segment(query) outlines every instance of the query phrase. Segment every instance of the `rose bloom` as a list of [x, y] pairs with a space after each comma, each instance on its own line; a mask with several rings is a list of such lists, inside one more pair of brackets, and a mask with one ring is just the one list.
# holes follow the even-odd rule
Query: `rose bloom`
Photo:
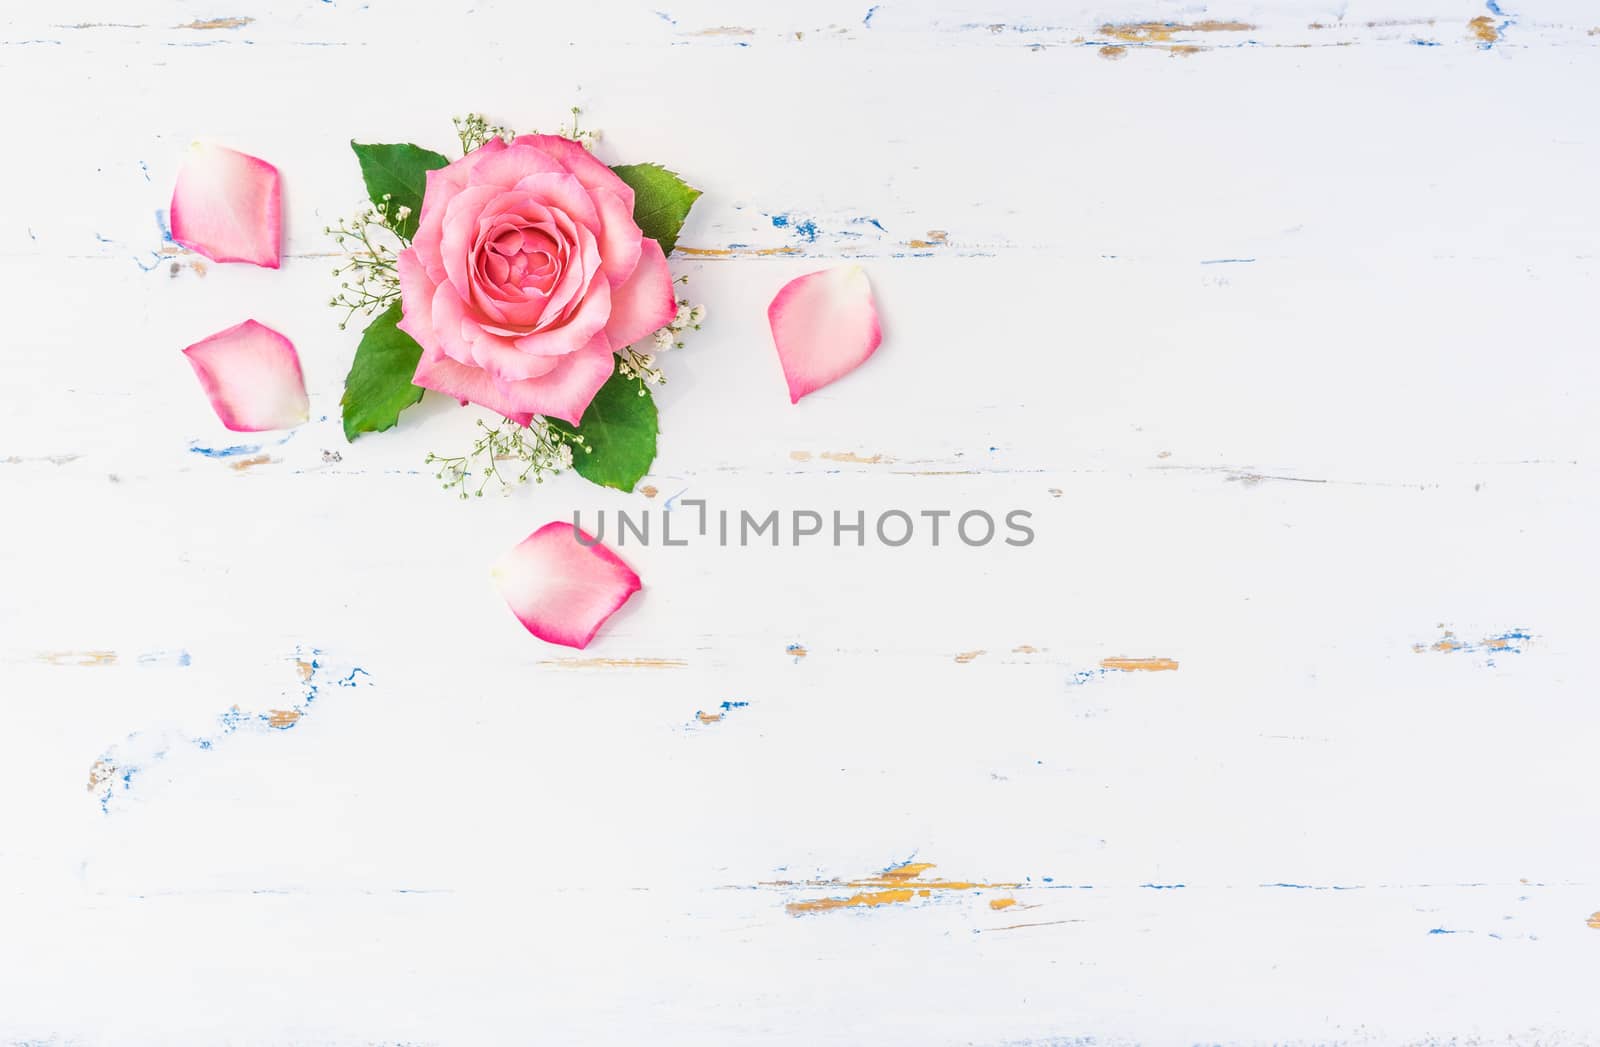
[[508, 144], [496, 138], [444, 168], [430, 171], [414, 243], [397, 257], [404, 319], [399, 324], [424, 350], [412, 381], [421, 386], [482, 405], [526, 426], [534, 415], [552, 416], [578, 425], [587, 405], [615, 370], [613, 352], [647, 337], [674, 318], [676, 307], [671, 276], [660, 244], [644, 236], [633, 219], [634, 191], [579, 143], [557, 136], [528, 134]]

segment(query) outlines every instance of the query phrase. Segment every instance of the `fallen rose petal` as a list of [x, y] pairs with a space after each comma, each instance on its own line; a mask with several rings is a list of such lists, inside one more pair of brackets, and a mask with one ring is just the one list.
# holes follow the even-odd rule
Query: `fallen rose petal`
[[871, 288], [864, 270], [858, 265], [845, 265], [799, 277], [783, 286], [768, 308], [769, 323], [793, 403], [846, 375], [869, 358], [881, 343], [881, 332]]
[[278, 169], [263, 160], [220, 146], [195, 142], [181, 167], [171, 202], [171, 231], [174, 241], [217, 262], [247, 262], [276, 270], [281, 257], [281, 190]]
[[298, 356], [291, 342], [283, 335], [255, 321], [249, 320], [213, 335], [183, 350], [222, 424], [231, 431], [250, 432], [291, 428], [309, 419], [309, 405]]
[[585, 648], [602, 625], [641, 585], [638, 575], [608, 548], [571, 524], [556, 521], [540, 528], [502, 557], [492, 572], [498, 589], [525, 629], [542, 640], [580, 649]]

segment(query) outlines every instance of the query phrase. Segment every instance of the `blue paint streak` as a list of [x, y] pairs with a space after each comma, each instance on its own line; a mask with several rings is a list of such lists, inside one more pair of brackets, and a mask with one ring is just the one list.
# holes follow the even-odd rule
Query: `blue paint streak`
[[1429, 935], [1441, 935], [1463, 933], [1459, 931], [1447, 929], [1440, 927], [1429, 930]]
[[190, 451], [208, 458], [221, 459], [256, 453], [262, 449], [262, 444], [250, 445], [242, 444], [216, 448], [199, 446], [197, 441], [191, 441]]
[[1147, 883], [1139, 885], [1144, 889], [1162, 890], [1182, 889], [1187, 886], [1181, 883], [1173, 884], [1162, 884]]
[[[193, 453], [214, 459], [225, 459], [260, 452], [267, 444], [243, 444], [220, 447], [204, 447], [197, 440], [191, 440], [189, 450]], [[286, 443], [295, 436], [292, 431], [273, 443], [275, 447]]]
[[1306, 890], [1329, 890], [1338, 891], [1363, 889], [1359, 886], [1341, 885], [1319, 885], [1281, 882], [1258, 885], [1263, 888], [1272, 888]]
[[1250, 258], [1225, 258], [1202, 260], [1198, 263], [1204, 265], [1223, 264], [1242, 264], [1252, 263], [1257, 260], [1252, 257]]
[[872, 20], [882, 5], [874, 5], [867, 10], [862, 22], [863, 26], [870, 29]]
[[815, 243], [819, 234], [818, 228], [814, 220], [808, 219], [801, 221], [794, 221], [788, 214], [771, 215], [772, 225], [776, 228], [791, 230], [795, 235], [809, 243]]
[[743, 708], [748, 707], [750, 703], [747, 701], [723, 701], [720, 706], [722, 710], [727, 711], [737, 708]]
[[[296, 726], [320, 693], [318, 674], [322, 668], [319, 651], [313, 649], [307, 654], [296, 651], [295, 660], [310, 666], [309, 678], [300, 681], [300, 702], [289, 707], [297, 716], [292, 722], [275, 726], [269, 713], [252, 713], [234, 706], [217, 715], [218, 730], [208, 735], [196, 737], [180, 736], [175, 740], [182, 746], [191, 746], [202, 751], [212, 751], [220, 740], [243, 729], [283, 731]], [[126, 749], [119, 757], [117, 745], [107, 750], [99, 758], [121, 784], [122, 791], [130, 790], [135, 774], [143, 773], [146, 764], [162, 761], [170, 755], [172, 745], [164, 745], [145, 756], [133, 756], [139, 762], [127, 763], [130, 757]], [[359, 685], [358, 678], [372, 676], [365, 668], [355, 667], [344, 677], [334, 682], [339, 686], [354, 687]], [[98, 798], [102, 812], [108, 814], [110, 802], [117, 790], [113, 780], [107, 779]], [[137, 751], [136, 741], [146, 736], [144, 731], [128, 735], [125, 745]], [[190, 665], [190, 656], [186, 650], [178, 654], [178, 665]], [[170, 656], [170, 653], [157, 652], [157, 656]]]
[[171, 232], [166, 209], [155, 209], [155, 219], [163, 241], [169, 243], [175, 243]]
[[1418, 39], [1414, 39], [1408, 42], [1411, 46], [1424, 47], [1435, 47], [1442, 46], [1437, 42]]

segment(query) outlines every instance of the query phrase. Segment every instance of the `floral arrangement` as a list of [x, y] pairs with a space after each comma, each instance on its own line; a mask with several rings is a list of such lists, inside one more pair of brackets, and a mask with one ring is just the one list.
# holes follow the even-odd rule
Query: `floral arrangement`
[[[370, 202], [353, 218], [326, 229], [341, 249], [332, 306], [343, 311], [341, 329], [359, 314], [367, 320], [344, 383], [340, 415], [347, 440], [389, 429], [430, 390], [490, 409], [501, 421], [477, 421], [477, 438], [465, 454], [427, 456], [441, 485], [463, 498], [570, 469], [592, 483], [631, 492], [656, 457], [658, 426], [652, 387], [665, 380], [656, 359], [704, 320], [705, 310], [681, 297], [667, 260], [699, 191], [655, 163], [608, 166], [592, 154], [596, 134], [579, 128], [577, 109], [561, 134], [516, 134], [475, 114], [455, 121], [462, 154], [455, 160], [412, 143], [352, 144]], [[643, 586], [637, 574], [604, 544], [570, 524], [552, 521], [502, 556], [492, 574], [507, 604], [527, 631], [548, 642], [585, 648], [608, 618]], [[171, 226], [175, 241], [216, 261], [279, 267], [282, 257], [280, 176], [272, 164], [226, 147], [196, 144], [184, 162], [172, 197]], [[876, 306], [865, 272], [854, 264], [793, 278], [772, 299], [767, 315], [791, 404], [841, 378], [869, 359], [882, 341]], [[284, 335], [250, 318], [183, 350], [219, 422], [232, 431], [286, 430], [309, 420], [310, 407], [298, 352]]]
[[[517, 135], [476, 115], [455, 120], [462, 153], [455, 161], [414, 144], [353, 144], [371, 203], [352, 220], [328, 228], [345, 257], [333, 272], [342, 282], [329, 303], [346, 315], [369, 315], [341, 400], [346, 438], [387, 429], [429, 389], [497, 411], [507, 424], [484, 429], [470, 451], [460, 456], [429, 456], [443, 487], [481, 495], [491, 479], [507, 485], [570, 467], [594, 483], [630, 492], [656, 456], [657, 414], [650, 388], [664, 380], [655, 358], [703, 320], [705, 310], [680, 298], [666, 259], [699, 192], [666, 168], [653, 164], [607, 166], [591, 154], [595, 134], [579, 130], [577, 109], [566, 133]], [[504, 474], [495, 463], [508, 458], [519, 464]]]

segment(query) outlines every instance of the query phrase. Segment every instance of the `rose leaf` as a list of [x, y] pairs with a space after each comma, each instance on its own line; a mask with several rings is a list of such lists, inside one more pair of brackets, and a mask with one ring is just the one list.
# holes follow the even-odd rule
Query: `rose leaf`
[[657, 241], [666, 255], [672, 253], [680, 230], [695, 200], [702, 195], [700, 190], [690, 187], [677, 175], [657, 164], [619, 165], [611, 169], [635, 191], [634, 219], [644, 235]]
[[658, 427], [657, 410], [649, 391], [636, 380], [614, 372], [585, 410], [579, 427], [574, 427], [559, 419], [547, 418], [548, 425], [565, 434], [578, 436], [590, 450], [586, 452], [582, 446], [573, 447], [573, 467], [581, 476], [596, 484], [630, 493], [650, 467], [656, 454]]
[[392, 228], [407, 240], [415, 236], [426, 186], [426, 171], [446, 167], [450, 161], [442, 155], [409, 143], [387, 144], [363, 144], [352, 141], [351, 146], [358, 158], [369, 196], [375, 207], [385, 208], [392, 216], [403, 206], [410, 208], [407, 218], [392, 223]]
[[420, 345], [396, 326], [402, 315], [400, 302], [396, 302], [374, 319], [364, 332], [345, 382], [345, 391], [341, 401], [343, 427], [347, 440], [352, 441], [362, 433], [386, 430], [394, 426], [401, 411], [417, 403], [423, 397], [424, 389], [411, 383], [422, 352]]

